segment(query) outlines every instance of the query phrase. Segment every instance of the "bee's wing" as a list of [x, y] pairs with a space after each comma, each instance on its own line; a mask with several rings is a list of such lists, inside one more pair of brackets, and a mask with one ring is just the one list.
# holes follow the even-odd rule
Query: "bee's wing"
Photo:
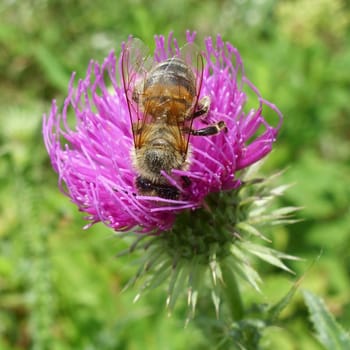
[[185, 152], [187, 155], [190, 136], [190, 130], [192, 130], [193, 119], [194, 119], [193, 115], [197, 108], [202, 86], [204, 65], [204, 59], [201, 53], [199, 48], [193, 43], [189, 43], [182, 47], [180, 51], [180, 56], [184, 61], [192, 70], [195, 77], [196, 87], [196, 95], [193, 104], [188, 112], [188, 117], [184, 121], [184, 125], [182, 125], [182, 130], [186, 130], [182, 134]]
[[143, 84], [146, 78], [147, 73], [150, 69], [152, 63], [148, 47], [139, 39], [133, 38], [128, 40], [123, 49], [121, 58], [122, 78], [123, 87], [124, 89], [128, 107], [132, 130], [135, 148], [139, 147], [141, 138], [142, 128], [145, 122], [146, 114], [140, 107], [139, 99], [143, 91]]

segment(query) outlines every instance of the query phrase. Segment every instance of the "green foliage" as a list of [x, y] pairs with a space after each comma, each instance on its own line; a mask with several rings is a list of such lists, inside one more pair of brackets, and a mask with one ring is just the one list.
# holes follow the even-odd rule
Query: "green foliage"
[[[274, 151], [265, 166], [267, 175], [287, 166], [280, 183], [294, 183], [276, 207], [304, 207], [296, 216], [300, 221], [292, 225], [269, 230], [273, 248], [305, 259], [307, 264], [320, 256], [303, 280], [302, 285], [325, 298], [345, 330], [350, 328], [350, 230], [349, 208], [350, 148], [350, 105], [348, 101], [350, 82], [350, 6], [345, 0], [308, 0], [178, 1], [170, 8], [166, 1], [93, 1], [43, 0], [21, 1], [0, 1], [0, 196], [0, 348], [7, 350], [38, 349], [198, 349], [229, 348], [209, 338], [210, 332], [203, 334], [197, 327], [201, 321], [190, 322], [184, 330], [185, 308], [180, 308], [169, 318], [165, 317], [166, 290], [155, 290], [133, 305], [134, 291], [120, 292], [137, 269], [126, 257], [114, 258], [117, 252], [127, 247], [127, 242], [117, 239], [102, 224], [83, 232], [82, 214], [57, 190], [57, 179], [52, 170], [41, 139], [41, 117], [48, 111], [50, 102], [55, 97], [60, 105], [66, 93], [71, 72], [76, 70], [78, 78], [84, 75], [90, 59], [102, 60], [112, 48], [119, 50], [121, 42], [132, 34], [152, 45], [153, 34], [167, 34], [171, 29], [181, 41], [187, 28], [196, 30], [200, 38], [218, 33], [231, 42], [240, 50], [245, 64], [245, 72], [266, 99], [273, 101], [285, 114], [285, 121]], [[320, 345], [311, 334], [313, 329], [308, 321], [308, 311], [298, 293], [279, 315], [279, 322], [264, 331], [260, 345], [267, 349], [297, 349], [320, 350]], [[274, 304], [285, 296], [290, 286], [290, 276], [267, 264], [256, 264], [263, 281], [261, 295], [240, 284], [246, 309], [256, 302]], [[318, 299], [309, 295], [308, 301], [319, 308], [311, 313], [319, 319], [329, 319], [330, 323], [316, 322], [315, 329], [325, 337], [328, 333], [320, 325], [337, 330]], [[301, 276], [307, 267], [303, 262], [291, 262], [287, 266]], [[216, 324], [212, 326], [222, 335], [239, 330]], [[262, 326], [252, 314], [253, 322], [245, 324], [248, 335], [252, 328]], [[204, 310], [211, 308], [211, 295], [208, 304], [204, 301], [198, 306]]]
[[312, 293], [308, 291], [304, 291], [304, 296], [305, 302], [309, 308], [310, 316], [312, 322], [317, 333], [317, 337], [327, 350], [344, 350], [349, 349], [350, 345], [350, 337], [349, 333], [345, 332], [343, 328], [336, 322], [333, 316], [329, 311], [325, 305], [323, 300]]

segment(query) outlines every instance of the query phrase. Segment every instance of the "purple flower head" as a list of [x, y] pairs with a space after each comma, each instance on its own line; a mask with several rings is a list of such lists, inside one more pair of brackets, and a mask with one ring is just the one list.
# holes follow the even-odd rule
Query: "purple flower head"
[[[73, 73], [62, 111], [58, 110], [57, 103], [53, 101], [50, 113], [44, 116], [43, 129], [45, 144], [54, 169], [58, 174], [59, 187], [87, 216], [90, 223], [102, 222], [117, 231], [128, 231], [133, 229], [143, 233], [168, 230], [172, 227], [177, 213], [187, 209], [195, 209], [201, 207], [207, 195], [214, 192], [231, 190], [240, 186], [238, 171], [258, 161], [270, 152], [282, 120], [282, 115], [276, 107], [262, 98], [255, 87], [248, 81], [243, 72], [243, 64], [237, 49], [217, 36], [216, 41], [209, 37], [205, 41], [203, 56], [205, 60], [202, 84], [199, 98], [209, 95], [210, 107], [208, 114], [193, 121], [194, 129], [200, 129], [211, 123], [224, 121], [228, 130], [209, 137], [190, 136], [189, 168], [185, 170], [174, 170], [169, 174], [163, 173], [169, 183], [178, 189], [180, 196], [178, 200], [139, 195], [135, 185], [137, 174], [132, 162], [133, 138], [128, 106], [122, 83], [121, 61], [112, 51], [101, 65], [93, 61], [89, 64], [85, 78], [81, 80], [74, 87], [75, 75]], [[179, 48], [177, 41], [170, 34], [167, 40], [162, 36], [155, 36], [154, 61], [159, 62], [173, 56]], [[257, 96], [257, 108], [246, 112], [244, 110], [248, 95], [242, 89], [247, 85]], [[275, 111], [278, 117], [278, 126], [270, 126], [262, 114], [266, 107]], [[195, 34], [187, 32], [187, 43], [194, 43]], [[189, 180], [186, 186], [178, 179], [185, 178]]]

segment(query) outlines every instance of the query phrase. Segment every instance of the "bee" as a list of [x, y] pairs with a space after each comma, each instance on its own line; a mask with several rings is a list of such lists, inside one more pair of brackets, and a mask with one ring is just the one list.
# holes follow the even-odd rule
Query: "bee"
[[[135, 180], [135, 184], [137, 191], [140, 195], [161, 197], [167, 199], [179, 199], [180, 195], [179, 189], [170, 183], [163, 173], [170, 174], [173, 169], [184, 170], [189, 169], [189, 140], [191, 135], [198, 136], [208, 136], [216, 134], [226, 129], [225, 123], [221, 121], [197, 130], [192, 129], [193, 120], [208, 113], [210, 105], [210, 100], [208, 96], [199, 99], [203, 76], [204, 58], [193, 45], [188, 44], [171, 57], [155, 63], [148, 54], [148, 48], [139, 39], [132, 39], [123, 48], [121, 60], [122, 72], [122, 81], [130, 116], [134, 146], [132, 153], [133, 165], [138, 175]], [[191, 183], [188, 177], [182, 177], [183, 185], [188, 187]]]

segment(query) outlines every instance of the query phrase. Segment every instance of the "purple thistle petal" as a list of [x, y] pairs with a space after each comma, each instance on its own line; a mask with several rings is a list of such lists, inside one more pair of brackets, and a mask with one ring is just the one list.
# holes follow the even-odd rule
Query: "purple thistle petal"
[[[85, 78], [77, 81], [74, 72], [69, 83], [68, 92], [61, 112], [53, 100], [50, 113], [43, 118], [43, 130], [44, 140], [53, 168], [58, 174], [58, 184], [61, 191], [70, 198], [83, 212], [87, 213], [88, 227], [97, 222], [102, 222], [117, 231], [128, 231], [133, 229], [141, 233], [160, 232], [171, 228], [178, 212], [188, 209], [200, 208], [209, 193], [238, 188], [241, 182], [236, 172], [258, 161], [271, 151], [282, 121], [282, 115], [276, 106], [262, 98], [254, 85], [244, 76], [243, 63], [237, 49], [217, 36], [215, 43], [210, 37], [205, 40], [203, 54], [206, 60], [200, 97], [209, 96], [211, 101], [210, 111], [205, 117], [196, 119], [193, 124], [195, 129], [205, 127], [208, 123], [225, 121], [228, 131], [209, 137], [191, 137], [188, 159], [190, 165], [188, 170], [173, 170], [172, 174], [163, 174], [170, 184], [179, 189], [181, 200], [173, 200], [138, 195], [135, 185], [136, 173], [132, 165], [131, 154], [133, 140], [126, 97], [121, 82], [121, 62], [112, 51], [101, 65], [93, 61], [89, 63]], [[171, 33], [167, 39], [162, 36], [156, 36], [154, 58], [157, 63], [179, 52], [179, 45]], [[244, 86], [248, 87], [256, 94], [258, 108], [247, 113], [243, 110], [248, 96], [243, 91]], [[264, 118], [264, 112], [266, 108], [275, 112], [279, 119], [277, 127], [270, 126]], [[188, 31], [186, 35], [188, 44], [194, 42], [196, 34]], [[180, 180], [186, 176], [191, 183], [185, 187]]]

